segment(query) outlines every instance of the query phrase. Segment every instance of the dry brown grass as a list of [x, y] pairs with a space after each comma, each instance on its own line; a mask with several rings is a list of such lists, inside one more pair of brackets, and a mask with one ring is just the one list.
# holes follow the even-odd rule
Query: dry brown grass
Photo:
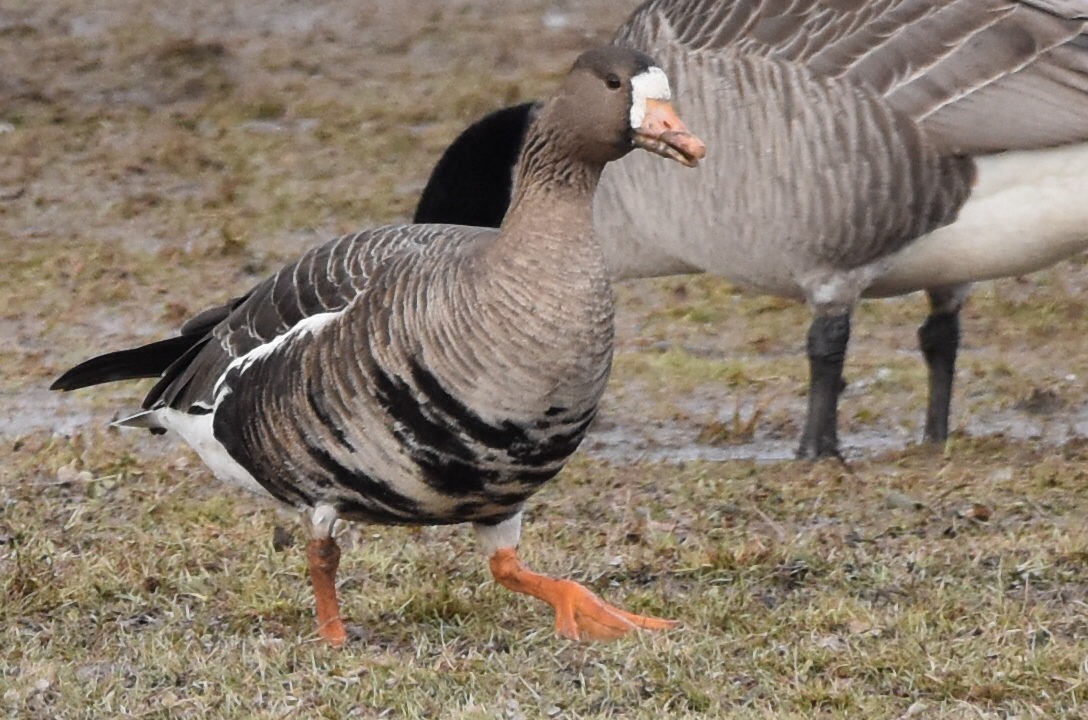
[[0, 8], [0, 359], [0, 700], [0, 712], [12, 718], [212, 717], [898, 718], [1083, 717], [1088, 654], [1085, 395], [1088, 272], [1078, 264], [980, 288], [967, 312], [954, 425], [961, 429], [943, 454], [903, 448], [918, 434], [925, 380], [912, 335], [924, 309], [918, 300], [866, 304], [858, 314], [841, 411], [851, 466], [699, 458], [789, 454], [804, 401], [804, 307], [741, 294], [712, 278], [669, 279], [621, 286], [617, 368], [597, 432], [580, 458], [530, 504], [524, 554], [537, 569], [579, 578], [615, 603], [683, 620], [682, 629], [599, 647], [556, 640], [543, 607], [492, 585], [465, 528], [352, 528], [344, 536], [342, 600], [363, 637], [336, 653], [315, 641], [303, 558], [277, 524], [298, 535], [291, 520], [212, 479], [191, 454], [171, 441], [102, 429], [115, 412], [135, 407], [143, 385], [109, 386], [58, 397], [43, 389], [58, 371], [96, 351], [163, 336], [191, 312], [236, 293], [306, 246], [336, 233], [406, 217], [438, 152], [469, 118], [510, 101], [542, 93], [590, 38], [605, 36], [632, 3], [377, 1], [191, 3], [173, 6], [130, 0], [94, 7], [72, 0], [47, 0]]

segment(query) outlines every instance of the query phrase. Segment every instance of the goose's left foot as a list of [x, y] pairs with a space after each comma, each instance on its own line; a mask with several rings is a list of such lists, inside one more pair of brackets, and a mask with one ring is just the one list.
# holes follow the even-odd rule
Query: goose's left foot
[[582, 585], [572, 581], [557, 579], [535, 573], [522, 566], [514, 548], [501, 548], [490, 557], [490, 568], [495, 581], [513, 591], [534, 596], [552, 605], [556, 613], [556, 631], [560, 636], [576, 640], [610, 640], [619, 638], [636, 629], [663, 630], [676, 626], [676, 622], [659, 618], [637, 615], [608, 604]]

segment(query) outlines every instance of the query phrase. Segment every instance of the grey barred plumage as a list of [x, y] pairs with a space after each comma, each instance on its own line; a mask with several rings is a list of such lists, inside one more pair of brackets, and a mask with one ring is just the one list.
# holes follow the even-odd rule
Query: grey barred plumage
[[[556, 200], [551, 190], [544, 193], [561, 215], [580, 209], [585, 218], [535, 232], [531, 243], [512, 254], [494, 251], [499, 232], [449, 226], [392, 226], [340, 238], [311, 251], [261, 284], [212, 332], [213, 338], [167, 386], [152, 390], [144, 404], [151, 410], [214, 407], [214, 435], [246, 470], [280, 500], [303, 507], [325, 502], [344, 509], [345, 516], [376, 521], [429, 524], [502, 519], [514, 513], [538, 484], [555, 474], [583, 437], [607, 378], [611, 344], [611, 296], [602, 257], [591, 241], [573, 247], [561, 230], [584, 232], [588, 227], [588, 202]], [[328, 322], [264, 355], [258, 351], [306, 319], [331, 312]], [[520, 265], [528, 260], [538, 272], [525, 279]], [[540, 182], [525, 182], [526, 194], [540, 193]], [[547, 410], [559, 406], [568, 408], [562, 416], [547, 416]], [[467, 503], [474, 509], [470, 516], [452, 512]], [[577, 193], [592, 189], [584, 177]]]
[[[942, 443], [948, 435], [948, 402], [958, 337], [958, 314], [970, 282], [1031, 272], [1088, 248], [1088, 24], [1087, 0], [647, 0], [617, 29], [612, 42], [654, 54], [676, 85], [681, 109], [717, 149], [697, 178], [634, 155], [605, 168], [595, 204], [595, 226], [615, 278], [633, 278], [691, 272], [711, 272], [744, 287], [806, 301], [815, 313], [807, 347], [829, 348], [849, 337], [849, 314], [859, 299], [926, 290], [932, 307], [919, 339], [930, 370], [931, 389], [924, 438]], [[415, 216], [439, 221], [458, 200], [457, 187], [489, 188], [501, 199], [510, 177], [480, 179], [477, 168], [461, 160], [482, 144], [499, 141], [476, 128], [457, 139], [432, 175]], [[845, 344], [823, 357], [810, 355], [810, 405], [798, 454], [805, 458], [838, 454], [836, 406]], [[528, 107], [491, 116], [484, 125], [508, 143], [521, 142], [516, 119], [532, 116]], [[475, 199], [493, 215], [495, 202]]]
[[770, 58], [807, 68], [820, 77], [841, 78], [886, 98], [891, 106], [918, 123], [944, 151], [971, 153], [1043, 147], [1083, 141], [1088, 65], [1085, 55], [1084, 21], [1088, 19], [1088, 4], [1081, 0], [846, 0], [779, 3], [768, 0], [651, 0], [640, 6], [614, 36], [614, 42], [658, 53], [667, 46], [690, 53], [711, 52]]
[[[431, 226], [401, 261], [415, 270], [392, 277], [417, 278], [414, 283], [373, 283], [331, 324], [316, 330], [310, 342], [293, 344], [226, 375], [217, 391], [226, 394], [217, 405], [215, 431], [235, 453], [235, 457], [262, 482], [289, 483], [305, 505], [327, 502], [345, 508], [344, 515], [388, 522], [435, 523], [501, 519], [514, 513], [537, 484], [556, 472], [581, 439], [607, 376], [610, 340], [611, 296], [597, 292], [582, 301], [592, 313], [573, 312], [558, 326], [547, 312], [527, 317], [522, 307], [517, 334], [500, 334], [508, 352], [464, 355], [463, 348], [494, 346], [496, 326], [479, 314], [496, 303], [515, 310], [518, 300], [496, 292], [500, 286], [473, 260], [482, 247], [494, 243], [496, 232], [449, 236], [448, 229]], [[549, 368], [542, 381], [531, 380], [541, 372], [539, 347], [591, 360]], [[423, 251], [457, 242], [463, 262], [426, 263], [427, 258], [446, 259], [448, 255]], [[572, 427], [565, 417], [538, 419], [559, 403], [583, 419]], [[387, 239], [381, 230], [352, 246], [359, 252]], [[478, 504], [473, 516], [457, 515], [452, 511], [461, 503]], [[460, 331], [452, 343], [441, 336], [454, 324]]]
[[[495, 579], [512, 589], [541, 597], [556, 606], [558, 630], [570, 636], [612, 637], [638, 627], [663, 628], [669, 622], [636, 616], [606, 605], [578, 584], [538, 576], [521, 567], [515, 556], [523, 502], [560, 470], [587, 432], [608, 378], [613, 347], [613, 304], [607, 269], [592, 227], [592, 199], [603, 165], [640, 146], [692, 166], [704, 151], [666, 102], [669, 84], [647, 56], [627, 50], [605, 48], [583, 54], [529, 133], [512, 207], [500, 229], [445, 225], [389, 226], [342, 237], [309, 251], [239, 299], [202, 313], [188, 328], [201, 336], [176, 343], [179, 356], [144, 400], [145, 412], [118, 424], [177, 431], [219, 477], [268, 494], [311, 515], [310, 562], [322, 635], [336, 645], [345, 641], [333, 584], [339, 553], [331, 534], [337, 518], [401, 524], [475, 523], [491, 554]], [[67, 389], [119, 378], [111, 366], [133, 369], [132, 358], [148, 356], [143, 348], [87, 362], [62, 376], [53, 387]], [[151, 353], [157, 368], [165, 351]]]
[[[688, 178], [633, 157], [606, 170], [597, 205], [598, 228], [608, 258], [621, 258], [618, 275], [629, 277], [686, 267], [714, 272], [739, 284], [808, 302], [816, 315], [809, 334], [810, 405], [798, 453], [803, 457], [838, 455], [837, 406], [851, 310], [860, 297], [926, 289], [934, 309], [925, 327], [949, 325], [943, 318], [960, 310], [968, 282], [1045, 267], [1055, 251], [1009, 252], [998, 243], [983, 256], [969, 246], [990, 233], [1035, 234], [1038, 246], [1074, 250], [1088, 246], [1077, 185], [1088, 185], [1088, 2], [1037, 0], [913, 0], [772, 2], [768, 0], [649, 0], [615, 33], [614, 42], [655, 53], [689, 103], [684, 112], [706, 130], [708, 143], [724, 149], [705, 169], [701, 208], [713, 208], [713, 215], [674, 212], [673, 201], [697, 191]], [[1029, 204], [1039, 199], [1030, 171], [1009, 179], [992, 170], [978, 182], [974, 157], [1007, 150], [1031, 151], [1070, 144], [1084, 149], [1062, 169], [1077, 180], [1049, 197], [1050, 212], [1081, 217], [1046, 230], [1033, 220], [1002, 218], [984, 232], [965, 224], [964, 242], [952, 230], [966, 201], [994, 193], [989, 177], [998, 177], [998, 192], [1020, 183]], [[954, 342], [935, 354], [925, 332], [921, 340], [931, 375], [925, 439], [938, 442], [946, 439], [958, 324]], [[647, 185], [667, 188], [661, 202], [649, 205], [637, 201]], [[636, 247], [655, 248], [641, 257], [629, 252], [632, 239]], [[924, 241], [947, 225], [950, 231], [932, 244]], [[811, 350], [834, 345], [827, 358]], [[1025, 158], [1026, 167], [1047, 161]]]
[[[683, 173], [670, 173], [632, 156], [606, 169], [596, 205], [596, 216], [606, 256], [617, 259], [621, 278], [649, 274], [657, 263], [630, 254], [629, 247], [663, 248], [658, 239], [683, 236], [683, 263], [712, 270], [732, 281], [784, 296], [805, 299], [828, 272], [871, 271], [867, 266], [890, 255], [920, 235], [952, 221], [967, 195], [975, 175], [972, 159], [939, 154], [917, 127], [875, 95], [848, 83], [816, 77], [806, 69], [770, 58], [690, 53], [669, 48], [659, 54], [675, 83], [699, 97], [714, 97], [714, 102], [692, 103], [686, 112], [707, 128], [707, 142], [728, 150], [728, 162], [714, 161], [708, 175], [694, 180]], [[721, 235], [704, 232], [687, 234], [682, 230], [697, 222], [680, 199], [701, 197], [700, 208], [713, 208], [714, 224], [728, 234], [729, 252], [723, 252]], [[658, 202], [647, 204], [638, 189], [648, 183], [661, 188]], [[720, 121], [722, 107], [730, 108], [729, 122]]]

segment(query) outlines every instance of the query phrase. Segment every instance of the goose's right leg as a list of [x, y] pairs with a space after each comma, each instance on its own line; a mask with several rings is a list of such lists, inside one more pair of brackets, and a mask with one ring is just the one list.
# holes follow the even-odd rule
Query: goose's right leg
[[930, 314], [918, 331], [919, 345], [927, 363], [929, 380], [929, 393], [923, 443], [944, 443], [948, 436], [948, 427], [954, 372], [960, 337], [959, 315], [971, 285], [960, 285], [927, 290], [931, 308]]
[[480, 544], [489, 556], [490, 569], [495, 582], [515, 592], [531, 595], [550, 604], [554, 608], [556, 633], [560, 636], [576, 640], [609, 640], [619, 638], [636, 629], [666, 630], [677, 625], [674, 621], [634, 614], [608, 604], [587, 588], [571, 580], [559, 579], [536, 573], [524, 567], [518, 558], [516, 549], [520, 536], [521, 512], [497, 524], [476, 523], [474, 527]]
[[838, 399], [844, 385], [842, 373], [850, 332], [850, 310], [824, 313], [818, 309], [809, 329], [807, 340], [807, 351], [810, 369], [809, 402], [805, 425], [797, 455], [801, 459], [840, 457], [837, 434], [837, 411]]

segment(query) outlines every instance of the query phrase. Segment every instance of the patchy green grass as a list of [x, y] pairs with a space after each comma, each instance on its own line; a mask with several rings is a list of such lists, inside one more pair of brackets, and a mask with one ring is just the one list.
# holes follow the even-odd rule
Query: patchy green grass
[[146, 0], [124, 0], [94, 9], [74, 0], [48, 0], [0, 12], [0, 328], [0, 695], [0, 716], [13, 718], [218, 717], [684, 718], [1052, 718], [1085, 716], [1088, 556], [1085, 394], [1088, 273], [1082, 262], [978, 289], [966, 312], [953, 424], [959, 430], [941, 454], [904, 446], [919, 434], [926, 385], [913, 334], [926, 309], [919, 299], [865, 303], [856, 315], [841, 420], [851, 464], [693, 460], [737, 445], [754, 455], [796, 441], [806, 387], [804, 306], [742, 293], [715, 278], [669, 278], [620, 286], [616, 366], [596, 441], [530, 504], [522, 554], [538, 570], [579, 579], [617, 605], [681, 620], [679, 630], [586, 646], [555, 638], [546, 607], [494, 585], [467, 528], [344, 528], [340, 595], [359, 636], [339, 653], [316, 642], [300, 533], [292, 518], [212, 479], [191, 453], [169, 440], [104, 429], [113, 414], [135, 407], [147, 382], [54, 395], [43, 389], [58, 372], [93, 353], [163, 336], [193, 312], [244, 289], [300, 250], [333, 234], [406, 217], [439, 151], [467, 121], [492, 108], [546, 92], [582, 46], [606, 34], [634, 3], [420, 2], [409, 13], [396, 3], [197, 4], [166, 13]]
[[1002, 441], [959, 440], [947, 458], [914, 452], [886, 455], [844, 470], [838, 463], [757, 465], [750, 462], [616, 465], [579, 460], [533, 502], [523, 544], [526, 560], [539, 569], [581, 579], [609, 599], [630, 608], [681, 619], [682, 628], [591, 647], [554, 638], [545, 607], [492, 584], [465, 528], [355, 528], [345, 533], [341, 588], [345, 612], [363, 631], [343, 652], [329, 650], [314, 639], [303, 555], [298, 547], [274, 548], [275, 515], [240, 492], [218, 489], [184, 451], [158, 456], [113, 432], [53, 440], [34, 435], [7, 453], [0, 519], [5, 707], [16, 716], [100, 717], [170, 710], [170, 716], [276, 717], [293, 710], [312, 716], [485, 717], [646, 717], [706, 715], [749, 717], [897, 717], [910, 711], [926, 717], [1074, 716], [1081, 712], [1085, 634], [1088, 630], [1088, 532], [1083, 523], [1086, 444], [1057, 451]]

